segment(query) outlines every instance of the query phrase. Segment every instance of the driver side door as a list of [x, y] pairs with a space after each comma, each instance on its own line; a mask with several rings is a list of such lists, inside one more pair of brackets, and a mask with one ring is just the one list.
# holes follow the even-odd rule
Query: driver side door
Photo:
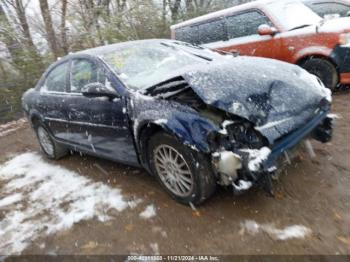
[[107, 71], [103, 66], [93, 59], [85, 58], [74, 58], [71, 62], [69, 82], [70, 92], [69, 99], [65, 102], [67, 115], [69, 120], [69, 139], [76, 147], [102, 157], [127, 163], [134, 164], [138, 163], [131, 132], [130, 132], [128, 116], [125, 111], [126, 103], [124, 97], [117, 97], [113, 99], [106, 97], [89, 97], [83, 96], [81, 92], [82, 88], [88, 84], [99, 82], [105, 86], [113, 87], [113, 83], [110, 82]]

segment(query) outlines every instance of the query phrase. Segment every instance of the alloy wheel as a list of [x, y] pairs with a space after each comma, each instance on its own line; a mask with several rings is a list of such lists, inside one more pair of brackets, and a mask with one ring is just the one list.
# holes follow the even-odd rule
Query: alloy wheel
[[154, 162], [156, 170], [160, 178], [165, 186], [173, 193], [178, 196], [182, 197], [186, 197], [190, 195], [193, 190], [194, 183], [194, 179], [193, 175], [189, 166], [182, 155], [178, 151], [172, 147], [168, 145], [159, 145], [154, 151]]

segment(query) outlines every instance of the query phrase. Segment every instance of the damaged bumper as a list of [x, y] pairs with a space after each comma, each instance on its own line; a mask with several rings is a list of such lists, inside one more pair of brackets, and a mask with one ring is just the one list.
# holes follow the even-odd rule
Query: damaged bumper
[[288, 153], [294, 149], [306, 138], [312, 138], [323, 143], [329, 142], [332, 138], [333, 122], [333, 118], [328, 115], [329, 111], [319, 111], [317, 115], [301, 128], [282, 138], [275, 143], [271, 148], [265, 147], [258, 150], [246, 149], [242, 149], [235, 153], [227, 151], [213, 154], [213, 161], [216, 173], [219, 175], [220, 184], [228, 186], [233, 184], [233, 188], [236, 193], [241, 193], [247, 191], [255, 184], [262, 183], [266, 189], [270, 192], [272, 191], [271, 184], [271, 176], [274, 175], [281, 160], [285, 155], [289, 160]]

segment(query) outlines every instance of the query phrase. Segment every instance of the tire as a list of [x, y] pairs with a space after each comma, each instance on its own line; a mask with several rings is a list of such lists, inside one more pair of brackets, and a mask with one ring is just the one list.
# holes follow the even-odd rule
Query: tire
[[200, 204], [210, 197], [215, 192], [216, 186], [216, 180], [211, 168], [209, 159], [203, 154], [193, 150], [179, 142], [176, 138], [164, 132], [157, 132], [150, 140], [148, 144], [148, 148], [149, 164], [152, 172], [165, 190], [172, 198], [182, 204], [190, 205], [191, 203], [196, 205]]
[[311, 58], [302, 64], [301, 66], [310, 73], [319, 77], [326, 87], [333, 91], [335, 91], [339, 82], [339, 78], [338, 73], [335, 66], [330, 62], [324, 59], [320, 58]]
[[50, 134], [44, 126], [40, 124], [39, 124], [35, 126], [35, 130], [41, 150], [47, 158], [53, 160], [57, 160], [67, 155], [68, 153], [68, 149], [63, 146], [59, 144], [53, 140]]

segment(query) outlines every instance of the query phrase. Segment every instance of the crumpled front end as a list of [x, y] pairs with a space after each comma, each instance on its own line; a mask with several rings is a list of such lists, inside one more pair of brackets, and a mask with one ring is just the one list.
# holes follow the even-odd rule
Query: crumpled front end
[[[332, 134], [332, 120], [327, 117], [331, 106], [331, 91], [326, 89], [319, 79], [296, 66], [267, 59], [239, 57], [222, 62], [216, 62], [206, 66], [187, 69], [186, 72], [160, 83], [145, 90], [144, 95], [153, 97], [158, 104], [167, 103], [167, 110], [172, 109], [168, 115], [161, 117], [168, 120], [164, 128], [177, 136], [183, 143], [211, 156], [213, 170], [220, 185], [233, 185], [235, 192], [243, 192], [257, 184], [264, 184], [266, 189], [271, 191], [270, 179], [276, 170], [281, 157], [286, 155], [306, 138], [311, 136], [323, 142], [329, 141]], [[179, 105], [185, 109], [192, 111], [184, 114], [179, 111]], [[143, 106], [140, 115], [148, 111]], [[251, 72], [252, 66], [256, 69]]]
[[[311, 138], [324, 143], [328, 142], [332, 139], [333, 121], [333, 117], [329, 113], [329, 106], [317, 111], [312, 119], [309, 120], [306, 124], [287, 135], [277, 140], [273, 145], [269, 145], [262, 137], [261, 143], [259, 146], [256, 141], [251, 144], [242, 145], [242, 148], [229, 148], [229, 146], [218, 148], [216, 152], [212, 154], [212, 159], [214, 170], [219, 178], [219, 184], [227, 186], [232, 185], [235, 193], [239, 194], [248, 190], [255, 185], [260, 185], [270, 193], [273, 193], [271, 179], [275, 174], [282, 162], [290, 162], [293, 151], [301, 144], [303, 143], [311, 155], [315, 154], [309, 141]], [[229, 133], [234, 130], [229, 126], [224, 126], [227, 131], [228, 137], [233, 135]], [[234, 143], [234, 140], [227, 138], [225, 143]], [[251, 131], [247, 131], [248, 136]], [[257, 132], [255, 136], [260, 136]]]

